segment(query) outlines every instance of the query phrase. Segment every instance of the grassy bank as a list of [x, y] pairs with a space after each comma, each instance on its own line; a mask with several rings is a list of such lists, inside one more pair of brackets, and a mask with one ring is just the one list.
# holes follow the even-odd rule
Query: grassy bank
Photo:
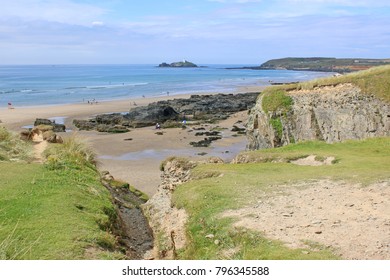
[[[294, 183], [320, 179], [335, 180], [341, 180], [349, 182], [360, 183], [364, 186], [382, 179], [389, 179], [388, 170], [390, 170], [390, 138], [379, 138], [360, 141], [351, 141], [331, 145], [321, 142], [311, 142], [295, 144], [280, 148], [245, 153], [244, 156], [253, 163], [237, 164], [198, 165], [193, 171], [193, 176], [200, 179], [191, 181], [179, 187], [174, 194], [174, 202], [176, 206], [185, 208], [190, 217], [187, 227], [189, 244], [185, 250], [179, 252], [179, 257], [185, 259], [337, 259], [331, 248], [327, 249], [318, 244], [308, 243], [312, 246], [309, 254], [303, 249], [290, 249], [279, 242], [266, 239], [261, 233], [233, 227], [234, 219], [230, 218], [221, 218], [221, 214], [230, 209], [237, 209], [254, 204], [260, 200], [266, 199], [267, 195], [272, 193], [276, 186], [290, 185]], [[333, 156], [336, 164], [320, 166], [298, 166], [288, 162], [294, 159], [305, 157], [312, 154], [317, 155], [318, 159]], [[211, 233], [215, 238], [207, 238]]]
[[[104, 259], [123, 258], [123, 255], [115, 250], [115, 238], [110, 232], [111, 222], [115, 215], [115, 211], [110, 200], [110, 194], [102, 185], [94, 165], [83, 148], [72, 140], [73, 144], [68, 142], [63, 146], [55, 146], [47, 155], [49, 160], [47, 165], [28, 163], [20, 158], [14, 156], [13, 161], [0, 161], [0, 259]], [[3, 153], [12, 154], [13, 146], [1, 141]]]

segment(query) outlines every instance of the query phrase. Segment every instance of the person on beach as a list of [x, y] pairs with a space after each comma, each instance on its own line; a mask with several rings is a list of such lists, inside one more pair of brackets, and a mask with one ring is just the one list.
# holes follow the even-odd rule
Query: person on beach
[[13, 107], [11, 102], [8, 102], [8, 109], [14, 109], [14, 107]]
[[161, 129], [161, 127], [159, 123], [156, 123], [156, 129]]

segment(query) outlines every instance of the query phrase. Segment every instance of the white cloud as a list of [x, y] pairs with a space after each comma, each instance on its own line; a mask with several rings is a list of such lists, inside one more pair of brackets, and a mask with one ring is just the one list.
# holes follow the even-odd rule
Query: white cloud
[[95, 27], [104, 26], [104, 22], [100, 21], [94, 21], [93, 23], [92, 21], [92, 26], [97, 26]]
[[28, 21], [41, 20], [51, 22], [57, 22], [71, 24], [88, 25], [107, 12], [102, 8], [92, 5], [77, 3], [67, 0], [14, 0], [12, 1], [5, 1], [6, 3], [1, 3], [0, 17], [4, 19], [17, 18], [21, 20]]

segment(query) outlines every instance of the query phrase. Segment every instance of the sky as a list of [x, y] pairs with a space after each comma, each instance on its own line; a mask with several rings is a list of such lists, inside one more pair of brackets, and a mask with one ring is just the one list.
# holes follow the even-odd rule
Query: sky
[[286, 57], [309, 57], [313, 56], [347, 58], [390, 58], [390, 0], [207, 0], [24, 0], [0, 0], [0, 64], [156, 64], [186, 59], [197, 64], [243, 64], [258, 65], [270, 59]]

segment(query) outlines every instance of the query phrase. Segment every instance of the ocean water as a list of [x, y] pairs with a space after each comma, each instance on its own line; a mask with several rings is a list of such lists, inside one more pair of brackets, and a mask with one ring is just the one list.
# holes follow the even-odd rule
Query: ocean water
[[6, 107], [10, 102], [14, 107], [80, 103], [89, 101], [126, 100], [134, 98], [174, 95], [186, 93], [194, 94], [208, 92], [217, 92], [226, 93], [233, 92], [239, 87], [254, 85], [262, 86], [269, 85], [269, 81], [278, 82], [290, 82], [310, 80], [315, 78], [332, 75], [329, 73], [280, 70], [269, 70], [225, 69], [231, 67], [239, 67], [248, 65], [208, 65], [198, 68], [159, 68], [154, 65], [35, 65], [19, 66], [0, 66], [0, 107]]

